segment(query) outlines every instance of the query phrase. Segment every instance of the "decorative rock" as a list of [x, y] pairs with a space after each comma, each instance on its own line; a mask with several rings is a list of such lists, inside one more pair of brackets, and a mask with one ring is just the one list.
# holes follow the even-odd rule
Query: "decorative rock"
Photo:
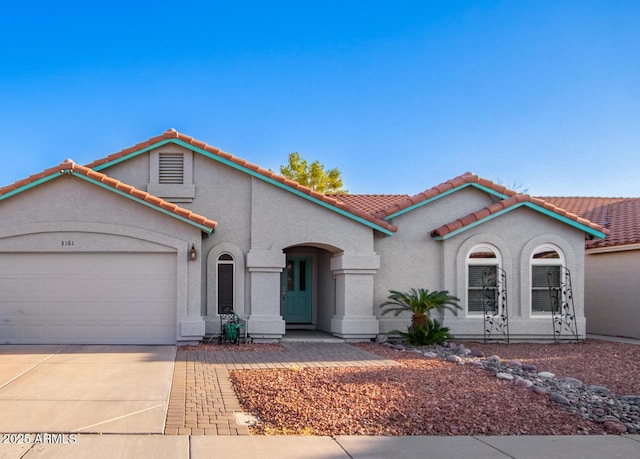
[[529, 380], [521, 378], [516, 381], [516, 385], [520, 387], [527, 388], [527, 389], [533, 386], [533, 382]]
[[577, 388], [581, 388], [583, 385], [582, 381], [579, 380], [575, 378], [569, 377], [567, 377], [563, 379], [563, 383], [564, 382], [570, 386], [573, 387]]
[[541, 372], [536, 375], [539, 377], [545, 379], [550, 379], [555, 377], [555, 375], [553, 373], [549, 372]]
[[591, 385], [587, 386], [587, 390], [589, 390], [603, 395], [607, 395], [611, 392], [610, 391], [609, 389], [603, 386], [597, 385]]
[[556, 393], [551, 393], [550, 395], [550, 399], [555, 402], [564, 405], [569, 405], [572, 403], [566, 397], [560, 394]]
[[547, 395], [549, 392], [549, 390], [543, 387], [542, 387], [534, 385], [532, 387], [531, 385], [531, 390], [537, 394], [543, 395]]
[[604, 422], [603, 425], [606, 429], [612, 432], [619, 433], [626, 433], [628, 429], [625, 425], [617, 421], [610, 420]]
[[421, 350], [417, 349], [411, 349], [410, 352], [413, 353], [419, 354], [423, 354], [423, 352]]
[[633, 404], [640, 405], [640, 396], [636, 395], [622, 395], [624, 396], [620, 396], [619, 399]]
[[[482, 368], [494, 374], [500, 379], [514, 381], [516, 386], [526, 388], [537, 394], [544, 394], [567, 410], [579, 414], [582, 418], [607, 425], [605, 429], [611, 433], [640, 434], [640, 395], [628, 395], [617, 397], [606, 387], [595, 385], [584, 386], [581, 381], [575, 378], [556, 379], [552, 372], [538, 372], [535, 365], [527, 364], [518, 365], [519, 361], [515, 360], [503, 362], [497, 354], [484, 359], [473, 358], [485, 355], [480, 351], [471, 351], [463, 346], [450, 342], [443, 345], [423, 346], [418, 348], [426, 358], [438, 358], [457, 364], [467, 364], [477, 368]], [[413, 346], [404, 346], [396, 343], [385, 342], [385, 346], [403, 351], [418, 352]]]
[[375, 342], [379, 344], [382, 344], [387, 342], [387, 336], [385, 335], [380, 334], [376, 336]]

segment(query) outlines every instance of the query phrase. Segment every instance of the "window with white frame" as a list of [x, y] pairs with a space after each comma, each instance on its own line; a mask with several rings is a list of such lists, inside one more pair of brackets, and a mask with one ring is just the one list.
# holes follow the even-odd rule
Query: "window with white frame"
[[532, 314], [547, 314], [552, 312], [553, 308], [557, 308], [562, 302], [562, 268], [564, 265], [564, 258], [560, 250], [556, 247], [550, 244], [546, 244], [538, 247], [534, 250], [531, 259], [531, 310]]
[[229, 310], [234, 311], [235, 281], [235, 277], [234, 273], [235, 269], [235, 262], [233, 257], [230, 254], [224, 253], [218, 257], [216, 265], [217, 277], [217, 306], [218, 314], [228, 313]]
[[497, 310], [500, 306], [498, 299], [498, 271], [501, 264], [501, 260], [499, 252], [496, 248], [488, 244], [481, 244], [471, 249], [467, 257], [467, 313], [470, 315], [479, 315], [489, 312], [496, 314], [501, 312]]

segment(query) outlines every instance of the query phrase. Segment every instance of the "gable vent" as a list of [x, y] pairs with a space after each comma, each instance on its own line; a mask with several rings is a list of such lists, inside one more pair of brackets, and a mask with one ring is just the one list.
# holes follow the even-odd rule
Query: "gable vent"
[[159, 184], [184, 184], [184, 155], [181, 153], [159, 153]]

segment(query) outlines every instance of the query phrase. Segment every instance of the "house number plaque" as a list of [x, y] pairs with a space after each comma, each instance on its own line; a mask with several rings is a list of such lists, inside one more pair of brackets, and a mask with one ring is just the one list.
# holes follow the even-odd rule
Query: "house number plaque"
[[74, 246], [74, 241], [72, 240], [62, 240], [61, 242], [61, 246], [64, 247], [70, 247]]

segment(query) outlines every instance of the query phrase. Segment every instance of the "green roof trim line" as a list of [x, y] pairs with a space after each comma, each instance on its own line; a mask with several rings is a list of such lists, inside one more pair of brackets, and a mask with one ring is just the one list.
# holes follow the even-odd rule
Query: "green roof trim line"
[[403, 214], [447, 196], [467, 187], [471, 186], [490, 194], [498, 197], [501, 199], [505, 199], [509, 197], [492, 189], [484, 186], [480, 184], [471, 182], [472, 183], [466, 183], [434, 196], [430, 198], [412, 205], [388, 216], [383, 219], [386, 221], [390, 220]]
[[449, 233], [444, 236], [439, 236], [432, 238], [435, 240], [446, 240], [450, 238], [500, 216], [513, 210], [524, 206], [541, 213], [561, 222], [569, 225], [599, 239], [604, 239], [606, 234], [591, 228], [583, 224], [565, 217], [535, 204], [528, 202], [520, 202], [520, 203], [499, 211]]
[[193, 151], [237, 170], [248, 174], [252, 176], [305, 199], [357, 222], [363, 224], [384, 234], [390, 236], [394, 234], [392, 231], [368, 221], [365, 219], [336, 207], [300, 191], [287, 186], [279, 182], [247, 168], [227, 159], [211, 153], [203, 149], [185, 142], [175, 137], [170, 139], [166, 139], [124, 156], [97, 166], [93, 169], [99, 172], [109, 167], [136, 156], [169, 143], [172, 143]]
[[126, 198], [169, 216], [196, 227], [209, 235], [213, 233], [213, 229], [205, 226], [181, 216], [134, 196], [112, 187], [94, 179], [81, 174], [76, 174], [71, 171], [65, 171], [66, 173], [70, 173], [79, 178]]
[[42, 184], [60, 177], [65, 174], [70, 172], [67, 170], [61, 170], [59, 173], [55, 173], [37, 180], [28, 184], [24, 185], [9, 192], [0, 196], [0, 201], [4, 200]]
[[[176, 139], [166, 139], [156, 143], [118, 158], [104, 163], [92, 168], [94, 171], [100, 172], [104, 169], [120, 163], [140, 155], [147, 152], [151, 150], [162, 146], [169, 143], [175, 143], [174, 140]], [[192, 145], [190, 148], [193, 149]]]

